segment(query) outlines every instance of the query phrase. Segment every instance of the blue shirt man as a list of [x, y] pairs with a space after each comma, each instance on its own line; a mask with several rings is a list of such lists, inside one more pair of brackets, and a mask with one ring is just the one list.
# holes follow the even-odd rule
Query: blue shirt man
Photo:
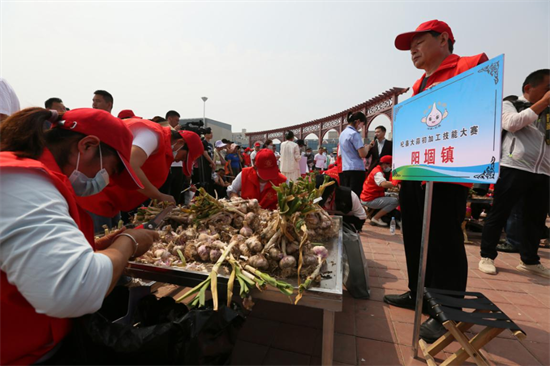
[[348, 187], [360, 197], [365, 176], [365, 166], [363, 160], [367, 153], [358, 130], [366, 121], [366, 116], [361, 112], [352, 113], [350, 112], [348, 116], [348, 126], [341, 134], [339, 138], [340, 152], [342, 159], [342, 171], [339, 175], [340, 179], [340, 185], [343, 187]]
[[359, 149], [365, 147], [359, 132], [352, 126], [350, 124], [341, 134], [339, 138], [340, 152], [342, 159], [342, 171], [365, 171], [364, 163], [358, 152]]

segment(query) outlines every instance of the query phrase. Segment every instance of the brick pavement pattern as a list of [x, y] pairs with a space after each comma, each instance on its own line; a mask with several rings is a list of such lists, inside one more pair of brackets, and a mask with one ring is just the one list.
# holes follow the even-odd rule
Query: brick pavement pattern
[[[382, 302], [384, 294], [400, 293], [407, 290], [405, 254], [400, 231], [390, 236], [387, 228], [374, 227], [366, 224], [361, 237], [370, 272], [371, 300], [357, 300], [344, 293], [343, 311], [336, 314], [334, 352], [334, 365], [425, 365], [424, 359], [413, 359], [411, 345], [415, 311], [393, 307]], [[499, 273], [495, 276], [482, 273], [478, 270], [480, 234], [469, 233], [473, 244], [466, 246], [469, 265], [468, 291], [480, 291], [494, 302], [528, 334], [526, 340], [521, 342], [514, 338], [510, 331], [506, 330], [484, 348], [489, 360], [498, 365], [550, 365], [550, 281], [541, 277], [518, 272], [515, 268], [519, 263], [519, 254], [500, 253], [495, 262]], [[321, 347], [322, 311], [298, 306], [258, 301], [242, 329], [232, 359], [232, 365], [319, 365], [321, 361]], [[539, 252], [543, 264], [550, 268], [550, 250], [541, 248]], [[458, 348], [456, 341], [446, 349], [445, 358]], [[475, 365], [469, 359], [465, 365]]]

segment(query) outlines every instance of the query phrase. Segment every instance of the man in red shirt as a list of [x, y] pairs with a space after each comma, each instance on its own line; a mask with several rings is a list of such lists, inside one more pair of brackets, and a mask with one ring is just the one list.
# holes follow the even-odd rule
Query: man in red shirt
[[[466, 291], [468, 267], [461, 225], [465, 216], [468, 189], [465, 185], [448, 183], [434, 183], [425, 286], [428, 287], [460, 291]], [[415, 31], [402, 34], [395, 39], [395, 46], [400, 50], [410, 50], [412, 62], [416, 68], [424, 70], [425, 74], [413, 85], [414, 96], [488, 60], [485, 54], [468, 57], [462, 57], [452, 54], [455, 40], [450, 27], [444, 21], [432, 20], [420, 25]], [[410, 291], [400, 295], [386, 295], [383, 301], [395, 306], [414, 309], [419, 268], [425, 192], [423, 183], [416, 181], [402, 181], [399, 198], [402, 215], [403, 234]], [[447, 330], [433, 317], [422, 324], [420, 331], [420, 337], [431, 344]]]
[[397, 197], [385, 197], [385, 190], [396, 187], [390, 181], [386, 180], [384, 174], [391, 172], [392, 156], [390, 155], [385, 155], [379, 159], [379, 163], [371, 171], [364, 183], [360, 198], [363, 205], [371, 209], [379, 210], [374, 217], [371, 218], [371, 225], [384, 226], [389, 226], [380, 219], [398, 207], [399, 203]]
[[246, 199], [257, 199], [261, 207], [265, 209], [275, 210], [278, 205], [277, 192], [272, 188], [281, 184], [287, 181], [287, 178], [278, 170], [276, 157], [271, 149], [262, 149], [257, 152], [256, 161], [253, 167], [244, 168], [235, 178], [227, 190], [228, 196], [231, 198], [239, 196]]

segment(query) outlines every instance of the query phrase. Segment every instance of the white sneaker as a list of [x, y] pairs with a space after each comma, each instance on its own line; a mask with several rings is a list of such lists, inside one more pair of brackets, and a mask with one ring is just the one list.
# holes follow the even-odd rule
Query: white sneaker
[[538, 275], [543, 277], [550, 278], [550, 269], [548, 269], [541, 264], [527, 265], [520, 261], [520, 263], [516, 268], [520, 271], [527, 272]]
[[481, 272], [488, 274], [496, 275], [498, 273], [494, 264], [494, 260], [493, 260], [489, 258], [484, 258], [482, 257], [479, 263], [479, 267], [478, 267]]
[[372, 218], [370, 221], [371, 225], [384, 226], [388, 226], [388, 224], [387, 224], [380, 219], [376, 219]]

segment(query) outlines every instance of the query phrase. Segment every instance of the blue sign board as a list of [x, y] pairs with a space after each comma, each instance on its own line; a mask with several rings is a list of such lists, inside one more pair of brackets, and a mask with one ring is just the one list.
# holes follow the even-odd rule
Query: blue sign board
[[495, 183], [498, 177], [501, 143], [502, 89], [504, 54], [475, 67], [394, 106], [393, 111], [393, 179], [402, 180], [454, 182]]

